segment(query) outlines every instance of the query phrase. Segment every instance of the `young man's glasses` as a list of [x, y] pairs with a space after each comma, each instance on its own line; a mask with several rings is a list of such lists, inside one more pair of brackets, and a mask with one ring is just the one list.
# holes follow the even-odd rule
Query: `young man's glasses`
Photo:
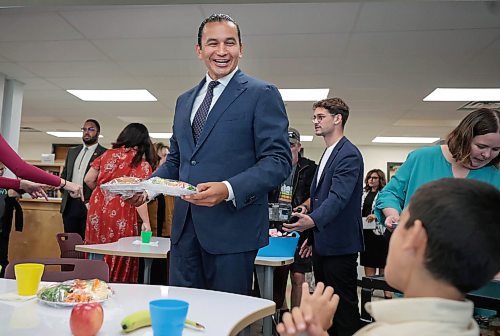
[[88, 132], [86, 131], [91, 132], [95, 132], [96, 130], [96, 128], [92, 127], [87, 128], [83, 127], [81, 129], [82, 132]]
[[327, 117], [327, 115], [317, 115], [313, 116], [311, 120], [313, 123], [317, 122], [319, 123]]

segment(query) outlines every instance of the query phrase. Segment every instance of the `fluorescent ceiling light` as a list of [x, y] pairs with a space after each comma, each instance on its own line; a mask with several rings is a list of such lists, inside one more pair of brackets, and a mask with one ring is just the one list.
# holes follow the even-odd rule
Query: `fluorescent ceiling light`
[[157, 101], [157, 99], [148, 91], [144, 89], [140, 89], [136, 90], [66, 90], [66, 91], [84, 101]]
[[[65, 132], [51, 131], [47, 131], [46, 133], [53, 136], [57, 137], [66, 138], [81, 138], [82, 136], [82, 131], [76, 132]], [[104, 136], [100, 135], [99, 134], [99, 138], [101, 138]]]
[[474, 101], [487, 102], [500, 101], [500, 88], [436, 88], [435, 90], [423, 99], [423, 101]]
[[170, 139], [172, 137], [173, 133], [149, 133], [150, 135], [150, 137], [157, 139]]
[[377, 137], [372, 140], [373, 143], [390, 143], [411, 144], [429, 144], [434, 143], [440, 140], [440, 138], [436, 137]]
[[300, 137], [300, 141], [303, 142], [309, 142], [313, 141], [313, 136], [305, 135], [306, 136], [301, 135]]
[[330, 89], [278, 89], [284, 101], [318, 101], [327, 98]]

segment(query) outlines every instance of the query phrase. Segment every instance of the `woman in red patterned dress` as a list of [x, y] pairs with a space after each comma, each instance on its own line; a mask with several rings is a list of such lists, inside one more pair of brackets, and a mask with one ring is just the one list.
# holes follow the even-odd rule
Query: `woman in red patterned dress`
[[[85, 244], [97, 244], [114, 242], [123, 237], [139, 235], [140, 229], [137, 223], [137, 212], [143, 221], [143, 230], [151, 230], [146, 204], [136, 208], [128, 203], [124, 202], [120, 196], [106, 196], [101, 190], [100, 185], [119, 177], [130, 176], [143, 179], [151, 175], [152, 171], [151, 164], [153, 160], [153, 153], [151, 149], [151, 142], [147, 128], [143, 124], [137, 123], [127, 125], [111, 148], [94, 160], [84, 180], [89, 187], [94, 189], [90, 199], [86, 225]], [[138, 258], [117, 256], [105, 256], [104, 259], [110, 267], [110, 282], [137, 283], [138, 278], [139, 264]]]

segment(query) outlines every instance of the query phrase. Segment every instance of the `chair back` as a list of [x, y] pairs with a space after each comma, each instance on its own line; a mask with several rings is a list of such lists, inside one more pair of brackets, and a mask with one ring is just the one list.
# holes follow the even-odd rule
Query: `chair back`
[[11, 261], [7, 266], [5, 272], [5, 279], [15, 279], [14, 265], [21, 263], [39, 263], [47, 266], [52, 265], [61, 266], [61, 271], [53, 271], [46, 268], [42, 276], [42, 281], [60, 282], [73, 279], [83, 279], [85, 280], [97, 278], [106, 282], [109, 282], [109, 268], [106, 262], [102, 260], [93, 260], [69, 258], [52, 259], [40, 258], [28, 258], [30, 259], [17, 260]]
[[78, 251], [74, 250], [76, 245], [83, 245], [83, 241], [81, 237], [78, 233], [57, 233], [56, 237], [60, 250], [60, 258], [72, 258], [85, 259], [85, 256], [83, 252]]

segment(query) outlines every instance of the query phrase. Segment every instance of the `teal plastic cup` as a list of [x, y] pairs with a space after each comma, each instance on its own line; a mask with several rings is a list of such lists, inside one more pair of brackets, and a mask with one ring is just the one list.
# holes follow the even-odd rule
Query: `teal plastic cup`
[[182, 336], [184, 325], [186, 319], [189, 306], [188, 302], [180, 300], [168, 299], [161, 299], [155, 300], [149, 302], [152, 327], [154, 336]]

